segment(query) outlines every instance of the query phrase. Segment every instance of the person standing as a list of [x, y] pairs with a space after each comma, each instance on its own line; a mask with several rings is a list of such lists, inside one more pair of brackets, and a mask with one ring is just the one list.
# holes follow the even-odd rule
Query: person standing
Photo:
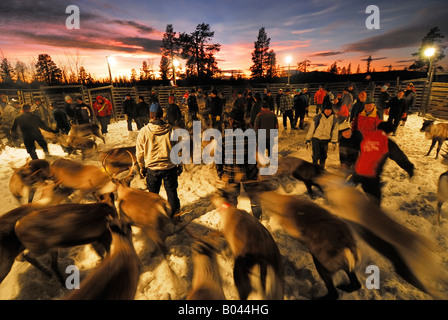
[[57, 133], [59, 130], [54, 130], [45, 124], [42, 119], [37, 116], [31, 112], [31, 106], [28, 104], [24, 104], [22, 108], [23, 113], [16, 117], [11, 128], [11, 132], [16, 133], [19, 127], [25, 147], [32, 160], [38, 159], [35, 143], [37, 142], [42, 148], [44, 152], [47, 157], [49, 154], [48, 145], [43, 136], [40, 129], [50, 132]]
[[283, 126], [285, 131], [287, 128], [287, 120], [289, 117], [291, 129], [295, 128], [294, 127], [294, 119], [293, 110], [294, 106], [293, 99], [290, 93], [290, 89], [288, 87], [285, 91], [285, 94], [281, 96], [280, 103], [280, 108], [281, 112], [283, 115]]
[[37, 99], [34, 99], [34, 104], [31, 108], [31, 112], [32, 112], [43, 120], [46, 125], [50, 125], [51, 123], [52, 118], [48, 109], [42, 102], [43, 101], [39, 98], [35, 98]]
[[283, 94], [283, 89], [280, 88], [278, 91], [278, 92], [275, 99], [276, 103], [276, 114], [279, 115], [281, 114], [280, 106], [280, 102], [281, 98], [282, 97], [284, 93]]
[[293, 100], [294, 104], [294, 128], [297, 128], [297, 124], [299, 129], [303, 130], [304, 128], [304, 120], [307, 108], [307, 98], [305, 94], [304, 95], [301, 89], [296, 89], [295, 91], [296, 93]]
[[[241, 143], [232, 143], [233, 150], [225, 150], [226, 145], [225, 141], [227, 137], [224, 135], [222, 143], [217, 145], [215, 155], [221, 155], [223, 160], [216, 164], [217, 174], [221, 184], [225, 185], [226, 190], [229, 194], [229, 203], [236, 206], [238, 203], [238, 198], [242, 184], [249, 197], [251, 205], [251, 210], [254, 217], [260, 219], [262, 214], [262, 210], [260, 202], [255, 195], [257, 186], [258, 174], [259, 172], [256, 160], [256, 149], [253, 155], [247, 138], [241, 139], [237, 136], [243, 135], [246, 128], [244, 111], [233, 107], [229, 114], [229, 124], [234, 133], [231, 134], [231, 139], [237, 135], [236, 141], [244, 141], [242, 146]], [[239, 163], [238, 158], [242, 157], [245, 163]], [[232, 159], [228, 162], [228, 154], [232, 154]], [[251, 163], [250, 158], [255, 159], [254, 163]], [[242, 129], [237, 131], [236, 129]]]
[[168, 105], [166, 109], [166, 119], [169, 124], [174, 127], [182, 127], [181, 122], [182, 116], [181, 111], [179, 107], [175, 102], [175, 97], [173, 96], [169, 96], [168, 101]]
[[354, 118], [362, 111], [364, 110], [364, 108], [365, 102], [367, 98], [367, 94], [365, 91], [361, 91], [358, 95], [358, 99], [356, 101], [353, 105], [351, 110], [350, 111], [350, 122], [353, 122]]
[[149, 105], [145, 102], [144, 97], [145, 96], [140, 96], [139, 98], [139, 102], [137, 105], [137, 127], [139, 131], [142, 127], [143, 127], [148, 124], [149, 120]]
[[253, 129], [254, 125], [255, 119], [258, 114], [261, 110], [262, 106], [262, 97], [260, 93], [258, 91], [254, 96], [254, 101], [255, 101], [252, 107], [250, 117], [250, 125]]
[[195, 89], [192, 89], [188, 97], [187, 102], [188, 110], [191, 121], [198, 120], [198, 116], [197, 115], [199, 111], [198, 101], [197, 100], [196, 93]]
[[402, 117], [401, 121], [402, 121], [401, 125], [404, 126], [407, 120], [408, 115], [410, 110], [414, 108], [416, 101], [416, 96], [415, 89], [413, 83], [408, 83], [410, 84], [407, 84], [406, 90], [404, 93], [404, 97], [403, 97], [406, 103], [405, 109], [403, 111]]
[[360, 145], [363, 138], [361, 133], [357, 130], [352, 132], [349, 122], [346, 121], [339, 124], [339, 158], [341, 166], [346, 172], [347, 176], [354, 172], [354, 167], [359, 156], [360, 149]]
[[218, 95], [218, 94], [217, 90], [212, 90], [210, 96], [211, 100], [210, 101], [210, 109], [209, 109], [212, 122], [212, 127], [215, 128], [220, 129], [221, 127], [221, 121], [223, 109], [221, 98]]
[[382, 200], [381, 181], [381, 175], [385, 164], [388, 158], [394, 161], [404, 170], [408, 173], [410, 178], [414, 175], [414, 164], [410, 162], [408, 158], [395, 142], [388, 137], [393, 131], [393, 126], [387, 122], [381, 122], [376, 130], [366, 133], [363, 137], [360, 147], [360, 154], [355, 166], [355, 172], [350, 179], [349, 183], [356, 185], [360, 184], [365, 193], [370, 194], [377, 202], [379, 206]]
[[173, 145], [171, 138], [173, 130], [172, 126], [167, 123], [162, 119], [163, 115], [163, 111], [158, 103], [153, 103], [150, 108], [150, 122], [139, 131], [136, 143], [136, 155], [137, 161], [141, 169], [142, 176], [146, 178], [146, 184], [149, 191], [158, 195], [163, 182], [166, 193], [168, 202], [171, 208], [171, 213], [170, 217], [173, 221], [175, 214], [180, 211], [180, 202], [177, 191], [178, 185], [178, 175], [180, 171], [177, 165], [171, 161], [170, 155]]
[[328, 145], [331, 141], [335, 148], [338, 141], [338, 124], [336, 116], [334, 114], [332, 103], [326, 103], [322, 112], [318, 114], [314, 117], [306, 136], [306, 144], [307, 148], [311, 143], [312, 149], [312, 161], [314, 164], [318, 164], [324, 169], [328, 152]]
[[403, 98], [404, 94], [404, 90], [399, 90], [396, 96], [390, 99], [386, 106], [386, 111], [389, 115], [387, 122], [391, 124], [393, 127], [393, 135], [396, 135], [396, 133], [402, 117], [402, 115], [406, 107], [406, 102]]
[[348, 88], [344, 88], [342, 93], [341, 102], [341, 107], [345, 105], [348, 112], [350, 112], [353, 104], [353, 97], [349, 91], [349, 89]]
[[302, 95], [304, 95], [305, 99], [307, 102], [306, 109], [305, 113], [308, 118], [309, 114], [309, 107], [311, 100], [311, 96], [307, 87], [306, 87], [302, 89]]
[[324, 86], [319, 86], [319, 88], [317, 92], [315, 93], [314, 98], [314, 102], [316, 105], [316, 115], [322, 110], [323, 102], [324, 99], [326, 95], [326, 90], [322, 87]]
[[64, 108], [63, 106], [55, 105], [57, 106], [49, 105], [52, 110], [53, 117], [56, 123], [56, 129], [60, 132], [64, 134], [68, 134], [71, 128], [71, 125], [68, 118]]
[[352, 131], [359, 130], [363, 135], [367, 132], [377, 130], [378, 125], [383, 121], [378, 117], [377, 112], [373, 98], [370, 97], [365, 100], [364, 110], [359, 113], [354, 119], [352, 125]]
[[104, 97], [100, 95], [96, 96], [96, 101], [93, 106], [95, 116], [100, 124], [101, 128], [101, 131], [103, 135], [108, 133], [108, 126], [110, 123], [110, 119], [112, 115], [112, 111], [113, 109], [112, 105], [110, 101]]
[[267, 90], [266, 96], [263, 99], [263, 101], [266, 101], [268, 103], [269, 107], [269, 109], [273, 112], [275, 112], [275, 101], [272, 95], [272, 94], [271, 90]]
[[74, 108], [73, 103], [73, 99], [71, 96], [67, 95], [66, 94], [65, 99], [64, 110], [67, 116], [70, 123], [75, 123]]
[[376, 101], [376, 105], [378, 113], [378, 117], [382, 120], [384, 119], [384, 110], [386, 109], [387, 103], [388, 103], [390, 99], [390, 95], [387, 91], [388, 87], [386, 86], [382, 86], [381, 89], [381, 91]]
[[88, 105], [81, 100], [83, 99], [79, 97], [76, 99], [77, 103], [76, 105], [75, 105], [73, 110], [74, 118], [75, 123], [80, 124], [87, 124], [92, 122], [93, 113]]
[[132, 122], [134, 121], [138, 127], [137, 120], [137, 105], [135, 101], [132, 97], [130, 93], [127, 93], [123, 102], [123, 114], [125, 114], [126, 119], [127, 123], [127, 127], [128, 131], [133, 131], [132, 126]]
[[[261, 129], [266, 130], [266, 144], [265, 144], [267, 152], [267, 156], [270, 157], [272, 148], [274, 142], [271, 136], [270, 129], [274, 129], [278, 130], [278, 121], [277, 117], [274, 112], [270, 110], [269, 103], [263, 100], [261, 111], [257, 115], [254, 122], [254, 128], [257, 133]], [[257, 134], [258, 139], [260, 138], [261, 137]], [[258, 140], [258, 144], [261, 142]]]

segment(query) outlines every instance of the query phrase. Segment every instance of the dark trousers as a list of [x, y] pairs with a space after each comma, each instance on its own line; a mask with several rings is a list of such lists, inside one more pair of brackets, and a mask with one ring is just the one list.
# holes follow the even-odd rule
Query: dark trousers
[[400, 123], [401, 119], [401, 115], [389, 115], [388, 122], [389, 123], [393, 125], [393, 133], [395, 134]]
[[41, 146], [45, 153], [48, 153], [48, 147], [47, 143], [43, 137], [43, 136], [34, 138], [29, 137], [23, 138], [24, 144], [27, 151], [33, 160], [38, 159], [38, 155], [37, 157], [35, 142], [36, 142]]
[[108, 126], [110, 123], [110, 116], [106, 116], [102, 117], [101, 116], [97, 116], [98, 122], [100, 123], [101, 131], [102, 134], [108, 133]]
[[[305, 114], [305, 110], [299, 109], [295, 109], [294, 118], [294, 127], [298, 127], [296, 126], [299, 125], [299, 128], [302, 129], [304, 128], [304, 122]], [[300, 119], [300, 122], [297, 121]]]
[[319, 165], [324, 166], [321, 164], [325, 164], [326, 158], [327, 160], [328, 148], [329, 140], [323, 140], [315, 138], [312, 138], [311, 143], [312, 141], [312, 157], [313, 163], [318, 164], [318, 161], [320, 161]]
[[294, 118], [293, 111], [292, 109], [290, 110], [285, 110], [283, 113], [283, 125], [285, 130], [287, 127], [287, 120], [289, 117], [291, 128], [295, 127], [294, 126]]
[[379, 177], [377, 177], [371, 178], [359, 175], [358, 176], [355, 172], [348, 183], [356, 185], [360, 184], [364, 192], [372, 196], [377, 201], [378, 205], [380, 205], [382, 196], [381, 186], [381, 182]]
[[154, 193], [159, 194], [162, 183], [163, 182], [164, 186], [167, 196], [167, 200], [171, 207], [171, 219], [179, 211], [180, 207], [180, 202], [177, 191], [178, 185], [178, 171], [176, 166], [174, 168], [166, 170], [152, 170], [147, 168], [146, 182], [148, 190]]
[[69, 122], [66, 114], [63, 110], [59, 109], [54, 109], [53, 112], [53, 117], [56, 123], [57, 127], [57, 129], [61, 132], [65, 134], [68, 134], [71, 128], [71, 126]]
[[[256, 194], [257, 183], [243, 183], [243, 188], [247, 193], [249, 197], [251, 205], [251, 209], [253, 216], [259, 219], [261, 218], [262, 210], [261, 204], [259, 200], [252, 194]], [[238, 202], [238, 197], [240, 194], [240, 183], [235, 184], [237, 185], [233, 184], [228, 187], [226, 191], [229, 192], [228, 199], [229, 203], [236, 206]]]
[[133, 131], [132, 126], [132, 122], [133, 120], [136, 124], [138, 128], [139, 124], [139, 123], [136, 116], [128, 115], [126, 117], [127, 123], [127, 127], [128, 131]]

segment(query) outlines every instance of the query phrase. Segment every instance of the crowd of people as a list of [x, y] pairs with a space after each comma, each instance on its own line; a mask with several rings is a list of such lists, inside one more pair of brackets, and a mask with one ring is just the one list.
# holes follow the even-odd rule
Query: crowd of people
[[[325, 168], [329, 144], [335, 151], [339, 145], [340, 166], [346, 173], [350, 183], [359, 184], [380, 203], [381, 199], [381, 172], [386, 160], [391, 158], [412, 177], [414, 166], [390, 137], [396, 134], [400, 124], [404, 125], [409, 111], [415, 103], [416, 95], [411, 82], [405, 90], [400, 90], [393, 97], [388, 91], [388, 85], [383, 86], [376, 100], [364, 91], [356, 93], [353, 86], [348, 86], [339, 93], [332, 93], [331, 88], [322, 86], [312, 97], [307, 87], [295, 89], [292, 93], [290, 88], [279, 89], [275, 97], [269, 89], [254, 93], [249, 89], [237, 92], [234, 99], [227, 99], [215, 89], [208, 92], [193, 89], [185, 92], [179, 101], [174, 91], [169, 96], [166, 105], [161, 104], [155, 90], [151, 92], [148, 103], [142, 95], [135, 101], [131, 94], [127, 93], [122, 105], [128, 131], [133, 131], [133, 122], [137, 126], [136, 156], [149, 191], [158, 193], [163, 182], [174, 215], [180, 212], [181, 206], [177, 192], [177, 178], [183, 168], [172, 163], [169, 155], [174, 145], [170, 138], [174, 128], [185, 128], [187, 124], [199, 119], [208, 120], [209, 127], [217, 129], [224, 133], [224, 129], [266, 129], [266, 156], [271, 156], [275, 139], [270, 134], [271, 130], [279, 129], [279, 117], [283, 124], [282, 130], [304, 130], [306, 147], [311, 146], [311, 162]], [[99, 123], [102, 134], [107, 134], [114, 110], [110, 101], [99, 94], [89, 107], [79, 96], [75, 100], [68, 94], [63, 105], [45, 105], [41, 99], [35, 99], [34, 104], [21, 105], [15, 100], [2, 96], [0, 100], [1, 126], [3, 133], [18, 147], [23, 143], [31, 158], [37, 159], [35, 141], [48, 155], [48, 145], [39, 130], [67, 134], [73, 124]], [[248, 159], [249, 146], [245, 143], [244, 150], [232, 150], [235, 157], [233, 164], [223, 161], [216, 166], [221, 185], [232, 189], [233, 198], [236, 202], [242, 182], [244, 188], [250, 188], [258, 178], [258, 166], [251, 163], [236, 163], [237, 153], [243, 153], [244, 159]], [[261, 215], [261, 208], [256, 199], [251, 199], [252, 212], [258, 219]], [[314, 116], [310, 111], [310, 105], [315, 105]], [[249, 180], [253, 184], [244, 184]]]

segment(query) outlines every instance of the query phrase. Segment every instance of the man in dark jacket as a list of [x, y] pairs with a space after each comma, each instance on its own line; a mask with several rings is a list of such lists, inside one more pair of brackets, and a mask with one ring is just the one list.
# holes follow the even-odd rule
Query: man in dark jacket
[[64, 97], [66, 98], [65, 99], [64, 110], [70, 122], [75, 122], [74, 110], [73, 101], [72, 97], [68, 95]]
[[192, 121], [197, 120], [198, 120], [198, 118], [197, 113], [199, 112], [199, 108], [195, 89], [192, 89], [187, 99], [187, 103], [188, 109], [189, 114]]
[[381, 91], [377, 99], [375, 104], [377, 108], [378, 116], [382, 121], [383, 119], [383, 115], [387, 105], [390, 99], [390, 95], [387, 91], [388, 87], [386, 86], [382, 86], [381, 89]]
[[271, 90], [267, 90], [265, 97], [264, 96], [263, 101], [266, 101], [268, 103], [270, 111], [275, 112], [275, 100], [272, 94]]
[[[261, 112], [258, 113], [255, 119], [254, 128], [257, 133], [260, 128], [266, 130], [266, 144], [267, 156], [270, 157], [272, 146], [274, 142], [270, 135], [270, 130], [273, 129], [273, 130], [278, 129], [278, 121], [277, 117], [274, 112], [270, 110], [269, 103], [263, 100]], [[261, 135], [257, 135], [259, 140]], [[258, 144], [260, 141], [258, 140]]]
[[245, 104], [246, 102], [244, 96], [243, 98], [243, 94], [240, 90], [237, 94], [237, 97], [234, 102], [233, 107], [233, 108], [237, 108], [244, 111], [245, 109]]
[[365, 100], [366, 102], [367, 97], [367, 93], [364, 91], [363, 91], [359, 93], [357, 101], [354, 103], [350, 111], [350, 122], [352, 122], [357, 115], [364, 110]]
[[125, 99], [123, 103], [123, 112], [126, 116], [127, 124], [128, 131], [133, 131], [132, 128], [132, 121], [134, 121], [137, 125], [137, 105], [134, 99], [132, 98], [130, 93], [127, 93]]
[[352, 131], [350, 125], [348, 121], [345, 121], [339, 125], [339, 158], [341, 165], [341, 167], [345, 170], [347, 175], [349, 175], [354, 172], [354, 167], [359, 156], [360, 149], [360, 145], [362, 141], [362, 135], [359, 130]]
[[149, 110], [150, 108], [148, 104], [144, 101], [144, 97], [140, 95], [139, 99], [139, 103], [137, 105], [137, 127], [139, 131], [142, 127], [143, 127], [148, 124], [149, 120]]
[[413, 83], [408, 83], [410, 84], [407, 84], [406, 90], [404, 93], [404, 97], [403, 97], [406, 103], [405, 109], [403, 110], [402, 119], [402, 125], [404, 126], [407, 120], [407, 119], [409, 112], [413, 109], [416, 102], [416, 96], [415, 89]]
[[71, 128], [71, 126], [67, 115], [65, 111], [64, 107], [60, 107], [60, 106], [56, 104], [57, 105], [49, 105], [52, 110], [53, 117], [56, 123], [56, 129], [60, 132], [64, 134], [68, 134]]
[[48, 147], [47, 143], [41, 133], [40, 128], [46, 131], [55, 133], [59, 132], [49, 127], [37, 116], [31, 113], [31, 106], [28, 104], [24, 104], [22, 108], [23, 113], [16, 117], [11, 128], [11, 132], [16, 132], [18, 127], [20, 129], [26, 150], [33, 160], [38, 158], [36, 151], [35, 141], [43, 148], [45, 155], [49, 155]]
[[[293, 99], [294, 107], [294, 128], [297, 128], [297, 124], [299, 129], [303, 130], [304, 128], [304, 120], [307, 109], [308, 108], [307, 103], [307, 97], [303, 94], [301, 89], [296, 89], [295, 92], [296, 93]], [[300, 122], [297, 121], [300, 119]]]
[[408, 158], [395, 142], [388, 137], [393, 131], [393, 127], [390, 123], [382, 121], [378, 126], [378, 129], [365, 134], [361, 143], [360, 154], [355, 166], [355, 172], [350, 180], [350, 182], [356, 185], [361, 184], [363, 191], [372, 196], [380, 206], [382, 194], [381, 189], [382, 184], [380, 180], [383, 168], [388, 158], [394, 161], [412, 177], [414, 173], [414, 164], [410, 162]]
[[390, 99], [390, 100], [386, 106], [386, 109], [389, 115], [388, 121], [393, 127], [393, 135], [395, 135], [401, 120], [404, 109], [405, 110], [406, 106], [406, 102], [403, 98], [404, 94], [404, 90], [400, 90], [397, 94], [397, 96]]
[[93, 115], [93, 113], [89, 106], [85, 103], [84, 103], [80, 97], [76, 99], [77, 103], [74, 107], [73, 111], [74, 115], [75, 122], [78, 124], [84, 124], [91, 123]]
[[221, 125], [221, 120], [223, 109], [222, 102], [218, 95], [218, 94], [217, 90], [212, 90], [210, 96], [211, 97], [210, 104], [210, 112], [212, 123], [212, 127], [220, 129]]
[[175, 97], [173, 96], [169, 96], [168, 101], [168, 105], [166, 109], [166, 119], [168, 123], [172, 126], [178, 127], [181, 126], [181, 120], [182, 116], [181, 111], [179, 107], [175, 102]]

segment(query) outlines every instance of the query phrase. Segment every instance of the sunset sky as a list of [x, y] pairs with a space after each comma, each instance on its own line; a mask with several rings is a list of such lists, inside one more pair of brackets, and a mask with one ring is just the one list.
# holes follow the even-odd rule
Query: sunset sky
[[[267, 34], [271, 39], [270, 48], [276, 52], [278, 65], [286, 66], [286, 56], [292, 56], [291, 68], [295, 68], [297, 62], [306, 59], [311, 61], [313, 69], [325, 70], [336, 61], [340, 67], [351, 65], [354, 73], [359, 63], [362, 72], [366, 71], [366, 62], [361, 60], [371, 55], [374, 60], [370, 66], [378, 71], [386, 71], [389, 65], [400, 70], [412, 63], [412, 53], [417, 51], [422, 39], [432, 27], [438, 26], [447, 41], [448, 35], [448, 6], [446, 0], [369, 1], [359, 0], [332, 1], [328, 0], [280, 0], [276, 1], [258, 0], [210, 0], [206, 1], [192, 0], [137, 1], [69, 0], [0, 0], [0, 48], [2, 56], [8, 58], [14, 66], [17, 60], [31, 64], [40, 53], [48, 53], [58, 65], [66, 64], [77, 55], [87, 71], [99, 78], [108, 77], [106, 55], [114, 56], [116, 63], [111, 66], [113, 76], [130, 74], [132, 67], [139, 71], [143, 60], [149, 60], [158, 71], [161, 40], [167, 24], [172, 24], [176, 32], [192, 32], [199, 23], [207, 23], [215, 34], [212, 42], [221, 44], [221, 50], [217, 56], [219, 68], [223, 70], [235, 69], [247, 71], [252, 64], [251, 55], [260, 28], [265, 27]], [[80, 8], [80, 29], [66, 29], [66, 8], [71, 4]], [[365, 12], [368, 5], [376, 5], [380, 10], [380, 29], [368, 29], [364, 23], [370, 14]], [[447, 71], [448, 63], [446, 57], [441, 63]]]

